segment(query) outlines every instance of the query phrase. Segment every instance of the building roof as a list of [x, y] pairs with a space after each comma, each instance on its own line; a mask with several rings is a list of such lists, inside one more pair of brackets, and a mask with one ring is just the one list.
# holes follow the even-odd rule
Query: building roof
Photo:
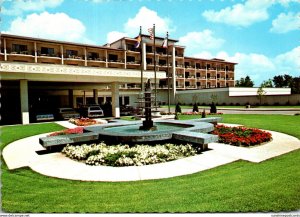
[[238, 64], [239, 63], [229, 62], [222, 59], [215, 58], [209, 59], [200, 58], [196, 57], [190, 57], [184, 56], [185, 59], [201, 60], [206, 61], [216, 62], [220, 63], [221, 62], [234, 64]]
[[113, 48], [109, 47], [96, 45], [88, 44], [79, 43], [71, 42], [62, 41], [58, 40], [54, 40], [38, 38], [30, 37], [26, 36], [22, 36], [9, 34], [1, 34], [0, 36], [2, 37], [6, 37], [27, 40], [32, 40], [37, 41], [50, 43], [65, 44], [79, 46], [91, 47], [101, 49], [119, 50], [124, 50], [122, 49]]

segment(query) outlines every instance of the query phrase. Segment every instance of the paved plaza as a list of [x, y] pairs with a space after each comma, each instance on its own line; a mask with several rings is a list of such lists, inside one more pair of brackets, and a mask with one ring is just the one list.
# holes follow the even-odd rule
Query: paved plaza
[[[273, 140], [263, 145], [249, 148], [232, 146], [218, 143], [208, 143], [209, 150], [197, 155], [173, 161], [151, 165], [123, 167], [97, 166], [91, 166], [84, 163], [73, 160], [65, 156], [61, 153], [51, 153], [42, 155], [38, 155], [36, 151], [46, 150], [39, 144], [39, 138], [48, 134], [42, 134], [29, 137], [8, 144], [3, 151], [3, 157], [9, 169], [12, 170], [24, 167], [29, 167], [34, 171], [43, 175], [53, 177], [72, 180], [91, 181], [104, 181], [115, 182], [128, 181], [149, 180], [167, 178], [196, 173], [236, 161], [241, 160], [258, 163], [295, 150], [300, 148], [300, 140], [294, 137], [285, 134], [272, 131], [267, 131], [272, 134]], [[65, 121], [56, 123], [68, 128], [72, 128], [76, 126]]]

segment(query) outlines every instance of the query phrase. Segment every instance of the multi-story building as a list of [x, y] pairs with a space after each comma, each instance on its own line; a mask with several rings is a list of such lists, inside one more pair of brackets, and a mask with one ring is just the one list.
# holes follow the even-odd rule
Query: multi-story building
[[[164, 93], [170, 88], [172, 101], [174, 101], [176, 91], [228, 87], [234, 87], [234, 64], [220, 59], [204, 59], [185, 57], [184, 53], [185, 47], [176, 44], [178, 40], [170, 39], [168, 49], [162, 47], [164, 38], [155, 37], [155, 48], [152, 41], [148, 35], [142, 35], [142, 42], [139, 48], [135, 48], [136, 38], [122, 38], [110, 44], [100, 46], [35, 38], [5, 34], [1, 34], [0, 59], [1, 90], [2, 94], [1, 105], [2, 123], [6, 123], [5, 118], [17, 117], [15, 122], [28, 123], [30, 110], [42, 103], [57, 107], [67, 106], [72, 107], [91, 102], [96, 103], [112, 102], [113, 116], [119, 117], [119, 104], [134, 104], [141, 89], [141, 70], [143, 74], [143, 83], [149, 77], [153, 85], [156, 84], [157, 94]], [[159, 99], [164, 102], [166, 94], [162, 94]]]

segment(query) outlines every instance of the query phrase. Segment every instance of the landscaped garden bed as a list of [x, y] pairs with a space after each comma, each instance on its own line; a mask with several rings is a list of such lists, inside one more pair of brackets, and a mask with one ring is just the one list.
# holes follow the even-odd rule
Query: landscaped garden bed
[[48, 137], [51, 136], [68, 135], [71, 134], [82, 134], [84, 132], [84, 128], [82, 127], [78, 127], [71, 129], [67, 129], [55, 132], [48, 135]]
[[89, 165], [95, 165], [118, 166], [116, 167], [125, 166], [139, 166], [159, 163], [166, 162], [186, 157], [195, 155], [197, 152], [196, 148], [189, 144], [181, 145], [168, 144], [151, 146], [147, 145], [136, 145], [132, 147], [128, 145], [123, 145], [109, 146], [102, 142], [100, 144], [96, 144], [88, 145], [85, 144], [78, 146], [67, 145], [62, 151], [66, 156], [72, 159], [84, 162]]
[[246, 147], [258, 145], [269, 141], [273, 138], [272, 137], [271, 133], [257, 129], [253, 128], [239, 127], [229, 127], [222, 125], [217, 125], [212, 133], [219, 136], [219, 142], [222, 143], [229, 144], [235, 146], [246, 146]]
[[78, 119], [70, 119], [69, 122], [78, 126], [86, 126], [98, 124], [104, 124], [108, 122], [105, 120], [98, 120], [86, 118], [80, 118]]

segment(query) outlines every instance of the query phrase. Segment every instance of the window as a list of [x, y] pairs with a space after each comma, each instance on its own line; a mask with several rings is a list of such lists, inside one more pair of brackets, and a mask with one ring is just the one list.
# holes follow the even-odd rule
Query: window
[[97, 60], [95, 59], [99, 58], [99, 54], [95, 52], [89, 52], [88, 55], [88, 59], [90, 59]]
[[54, 48], [41, 47], [41, 54], [43, 54], [53, 56], [54, 54]]
[[127, 62], [135, 62], [135, 57], [131, 56], [127, 56]]
[[185, 67], [188, 67], [189, 66], [189, 62], [185, 62]]
[[78, 51], [74, 50], [68, 50], [67, 48], [66, 53], [67, 57], [71, 57], [78, 56]]
[[152, 53], [152, 47], [150, 46], [146, 46], [146, 52], [148, 53]]
[[152, 64], [152, 58], [146, 58], [147, 65], [148, 64]]
[[159, 65], [166, 65], [166, 60], [159, 60]]
[[136, 50], [135, 45], [131, 44], [127, 44], [127, 50], [134, 51], [138, 50], [137, 49]]
[[196, 68], [199, 69], [200, 69], [200, 63], [196, 63]]
[[27, 45], [13, 44], [12, 45], [12, 51], [15, 52], [19, 53], [24, 52], [28, 51], [27, 50]]
[[109, 58], [108, 56], [110, 62], [117, 62], [118, 58], [118, 55], [113, 54], [109, 54]]

